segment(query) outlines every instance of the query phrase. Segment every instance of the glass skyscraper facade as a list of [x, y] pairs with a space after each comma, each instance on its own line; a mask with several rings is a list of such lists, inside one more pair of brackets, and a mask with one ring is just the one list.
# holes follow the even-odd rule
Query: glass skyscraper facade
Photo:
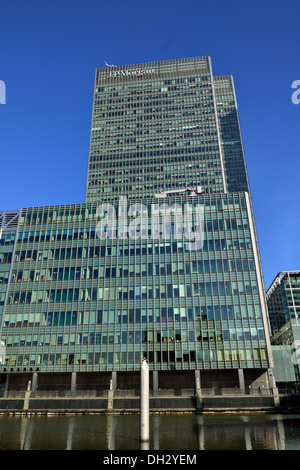
[[221, 193], [227, 191], [249, 191], [241, 140], [233, 82], [231, 77], [213, 77], [210, 59], [206, 57], [190, 59], [158, 62], [120, 67], [108, 67], [97, 70], [96, 75], [86, 193], [86, 202], [112, 200], [125, 195], [129, 198], [151, 198], [162, 188], [166, 190], [200, 184], [204, 193]]
[[[265, 295], [232, 76], [213, 77], [209, 57], [187, 59], [98, 69], [96, 73], [85, 203], [69, 205], [24, 208], [14, 214], [14, 225], [3, 225], [0, 248], [1, 341], [0, 370], [3, 374], [37, 373], [54, 374], [72, 373], [131, 372], [140, 370], [141, 361], [146, 357], [151, 371], [212, 371], [214, 383], [223, 384], [226, 372], [242, 371], [249, 383], [268, 371], [272, 363]], [[182, 192], [164, 193], [173, 190]]]

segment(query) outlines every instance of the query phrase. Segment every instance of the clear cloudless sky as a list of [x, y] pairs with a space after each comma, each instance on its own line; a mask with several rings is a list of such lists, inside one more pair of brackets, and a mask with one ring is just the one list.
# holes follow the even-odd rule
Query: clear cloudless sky
[[18, 209], [22, 207], [76, 203], [84, 203], [95, 69], [105, 66], [104, 61], [117, 65], [199, 56], [211, 56], [214, 75], [233, 75], [236, 89], [240, 120], [254, 208], [266, 289], [279, 271], [300, 269], [299, 231], [300, 227], [300, 167], [299, 142], [300, 106], [292, 103], [292, 82], [300, 79], [300, 0], [204, 0], [154, 0], [150, 1], [122, 0], [11, 0], [0, 2], [0, 79], [6, 83], [6, 104], [0, 104], [0, 149], [1, 177], [0, 210]]

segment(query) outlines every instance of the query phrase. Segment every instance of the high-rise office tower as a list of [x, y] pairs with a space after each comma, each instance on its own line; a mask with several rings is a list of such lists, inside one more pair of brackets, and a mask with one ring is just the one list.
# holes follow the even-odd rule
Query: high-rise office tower
[[63, 382], [69, 373], [79, 386], [87, 388], [113, 374], [113, 383], [136, 383], [142, 359], [146, 357], [153, 375], [152, 389], [194, 387], [194, 376], [202, 387], [245, 387], [263, 379], [268, 384], [268, 371], [272, 364], [264, 288], [232, 77], [213, 77], [209, 57], [196, 58], [98, 69], [96, 73], [85, 204], [24, 208], [15, 214], [16, 225], [3, 225], [0, 272], [3, 279], [1, 306], [2, 374], [11, 376], [10, 383], [22, 374], [34, 374], [34, 383], [38, 381], [40, 389], [50, 380]]
[[238, 120], [235, 95], [232, 77], [213, 77], [209, 57], [201, 57], [192, 59], [168, 61], [119, 67], [108, 67], [96, 70], [94, 101], [86, 192], [86, 202], [114, 200], [125, 195], [129, 198], [152, 198], [161, 188], [168, 189], [183, 188], [200, 182], [205, 194], [232, 191], [249, 191]]

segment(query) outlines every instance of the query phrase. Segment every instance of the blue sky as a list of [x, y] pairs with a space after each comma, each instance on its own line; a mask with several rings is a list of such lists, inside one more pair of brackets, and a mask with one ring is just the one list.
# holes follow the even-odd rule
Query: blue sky
[[6, 83], [6, 105], [0, 105], [0, 146], [1, 180], [0, 209], [18, 209], [22, 207], [84, 202], [95, 68], [104, 66], [105, 60], [116, 65], [207, 55], [211, 57], [214, 75], [234, 75], [242, 133], [248, 169], [266, 287], [270, 284], [278, 271], [300, 269], [299, 231], [300, 227], [300, 163], [299, 140], [300, 106], [292, 103], [292, 82], [300, 79], [300, 0], [273, 1], [195, 0], [126, 1], [66, 0], [10, 0], [1, 4], [0, 33], [0, 79]]

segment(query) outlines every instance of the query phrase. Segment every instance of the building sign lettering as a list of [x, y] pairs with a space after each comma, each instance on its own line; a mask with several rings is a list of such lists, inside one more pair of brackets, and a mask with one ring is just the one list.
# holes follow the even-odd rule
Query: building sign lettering
[[108, 73], [108, 78], [113, 78], [121, 76], [127, 77], [130, 76], [142, 76], [155, 73], [153, 68], [149, 68], [151, 69], [147, 69], [127, 70], [120, 70], [110, 71], [109, 75]]

